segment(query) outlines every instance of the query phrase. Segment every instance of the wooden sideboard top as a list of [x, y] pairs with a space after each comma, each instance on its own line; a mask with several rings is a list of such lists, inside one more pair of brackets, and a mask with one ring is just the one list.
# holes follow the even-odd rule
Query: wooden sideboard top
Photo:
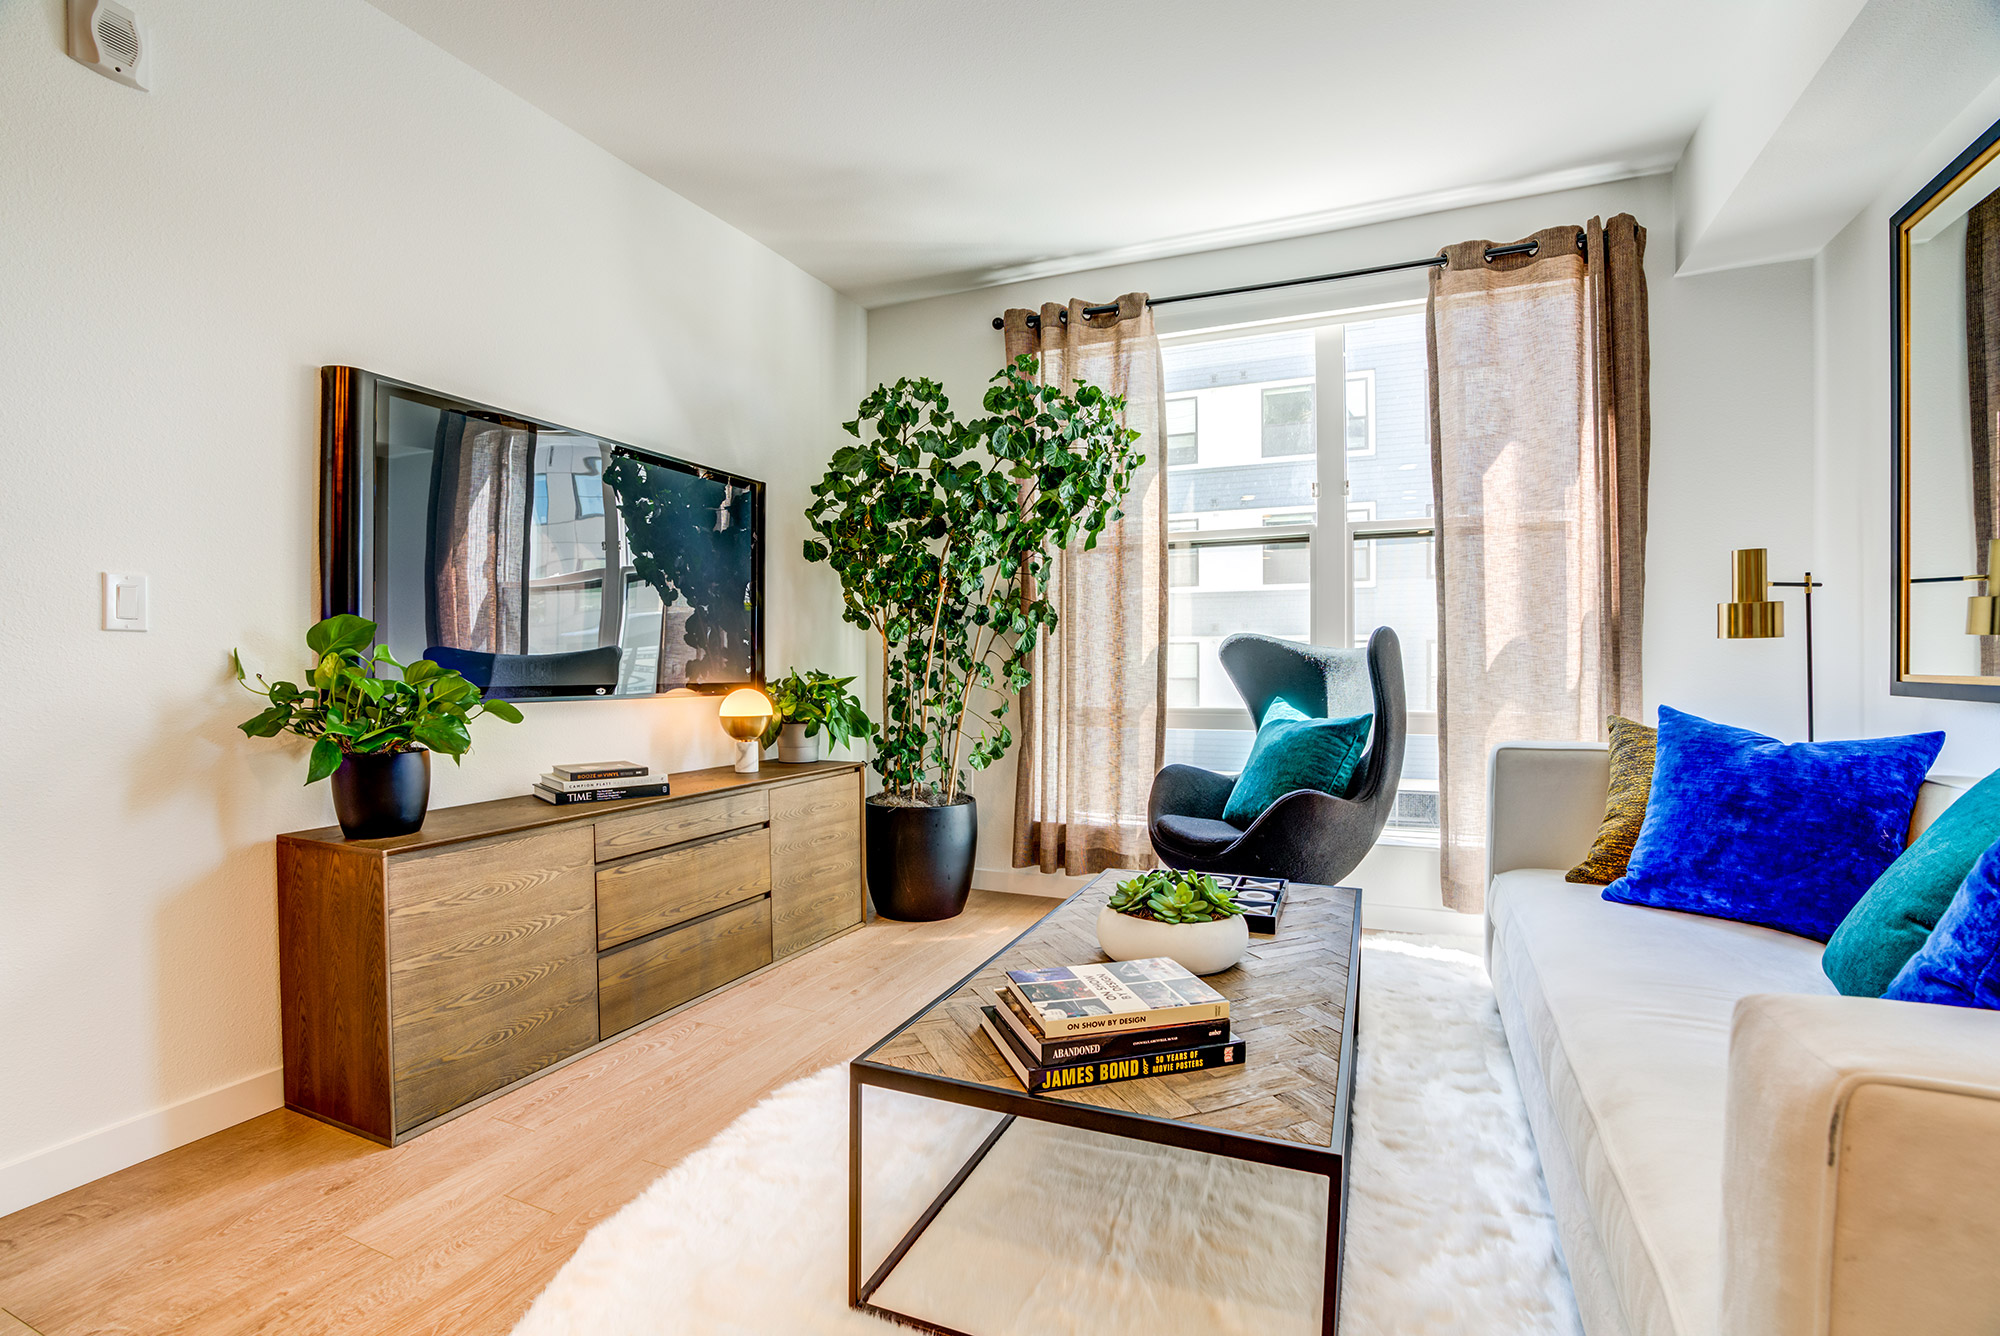
[[410, 835], [374, 840], [347, 840], [337, 825], [279, 835], [279, 841], [332, 846], [368, 853], [395, 854], [423, 851], [462, 842], [598, 818], [606, 815], [677, 803], [749, 787], [772, 786], [861, 769], [861, 761], [837, 760], [806, 763], [762, 762], [758, 773], [739, 774], [727, 766], [671, 774], [669, 795], [589, 803], [555, 805], [527, 795], [430, 810], [422, 829]]

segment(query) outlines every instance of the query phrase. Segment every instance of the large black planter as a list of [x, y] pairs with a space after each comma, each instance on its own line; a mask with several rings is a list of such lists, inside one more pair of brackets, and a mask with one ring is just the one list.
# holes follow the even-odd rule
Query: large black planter
[[865, 805], [867, 880], [876, 911], [884, 918], [913, 921], [950, 919], [963, 911], [971, 886], [977, 842], [977, 809], [971, 797], [960, 797], [953, 805], [941, 807], [888, 806], [872, 798]]
[[426, 749], [401, 752], [347, 755], [331, 778], [337, 816], [344, 835], [350, 839], [378, 839], [409, 834], [421, 829], [426, 813], [430, 786], [430, 754]]

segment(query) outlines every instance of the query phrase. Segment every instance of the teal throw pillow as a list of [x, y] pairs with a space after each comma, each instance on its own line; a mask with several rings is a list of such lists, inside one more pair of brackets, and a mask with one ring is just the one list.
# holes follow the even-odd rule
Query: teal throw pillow
[[2000, 838], [2000, 772], [1994, 772], [1957, 798], [1882, 874], [1848, 914], [1831, 937], [1821, 960], [1825, 974], [1844, 995], [1879, 997], [1930, 937], [1960, 886], [1986, 849]]
[[1351, 788], [1370, 733], [1371, 715], [1326, 719], [1310, 718], [1281, 698], [1267, 708], [1245, 767], [1224, 808], [1223, 820], [1245, 828], [1281, 797], [1296, 790], [1313, 789], [1344, 798]]

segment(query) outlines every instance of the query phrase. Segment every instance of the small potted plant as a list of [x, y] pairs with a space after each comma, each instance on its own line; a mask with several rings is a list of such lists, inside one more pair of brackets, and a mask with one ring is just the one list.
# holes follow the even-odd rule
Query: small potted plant
[[[230, 655], [238, 681], [270, 705], [238, 726], [249, 737], [271, 737], [285, 731], [312, 740], [306, 784], [332, 776], [336, 812], [344, 834], [351, 839], [387, 838], [420, 830], [428, 805], [431, 751], [442, 752], [457, 762], [470, 747], [469, 720], [484, 714], [519, 723], [522, 714], [508, 702], [485, 700], [478, 688], [454, 671], [425, 660], [401, 665], [383, 645], [370, 650], [377, 624], [358, 616], [345, 614], [321, 620], [308, 631], [306, 641], [315, 658], [305, 687], [288, 681], [248, 683], [239, 654]], [[399, 678], [377, 676], [382, 667], [397, 670]]]
[[1161, 869], [1132, 876], [1116, 887], [1098, 918], [1097, 933], [1101, 949], [1115, 961], [1168, 957], [1197, 976], [1217, 973], [1236, 964], [1248, 948], [1248, 926], [1228, 891], [1207, 874]]
[[838, 678], [819, 670], [793, 670], [771, 685], [768, 692], [775, 711], [761, 742], [765, 747], [777, 740], [780, 762], [811, 762], [819, 759], [819, 733], [823, 728], [832, 746], [844, 747], [856, 738], [868, 739], [874, 728], [861, 702], [847, 690], [854, 677]]

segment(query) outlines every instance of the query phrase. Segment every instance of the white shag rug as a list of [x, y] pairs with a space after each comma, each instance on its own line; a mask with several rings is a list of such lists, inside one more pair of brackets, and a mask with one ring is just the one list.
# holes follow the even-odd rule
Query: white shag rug
[[[874, 1297], [883, 1306], [985, 1336], [1169, 1336], [1173, 1333], [1284, 1336], [1317, 1332], [1326, 1180], [1018, 1120], [1009, 1130]], [[1452, 942], [1385, 935], [1365, 939], [1342, 1330], [1351, 1336], [1581, 1332], [1488, 980], [1478, 956]], [[884, 1336], [895, 1327], [845, 1306], [848, 1077], [836, 1066], [775, 1092], [591, 1233], [516, 1328], [516, 1336], [735, 1336]], [[989, 1130], [994, 1116], [872, 1089], [866, 1092], [864, 1262], [871, 1270]]]

